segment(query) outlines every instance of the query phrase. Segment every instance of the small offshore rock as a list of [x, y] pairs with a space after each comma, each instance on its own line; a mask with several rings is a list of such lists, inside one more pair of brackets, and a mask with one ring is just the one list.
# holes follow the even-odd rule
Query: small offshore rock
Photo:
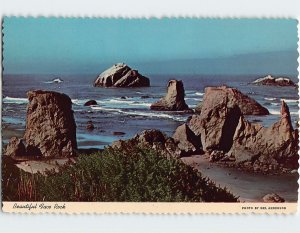
[[117, 132], [113, 132], [113, 135], [125, 135], [127, 133], [123, 132], [119, 132], [115, 131]]
[[263, 197], [263, 201], [266, 203], [281, 203], [285, 202], [285, 199], [280, 196], [279, 195], [275, 193], [270, 193], [272, 194], [268, 194]]
[[97, 102], [94, 100], [90, 100], [88, 101], [83, 105], [86, 106], [97, 105]]

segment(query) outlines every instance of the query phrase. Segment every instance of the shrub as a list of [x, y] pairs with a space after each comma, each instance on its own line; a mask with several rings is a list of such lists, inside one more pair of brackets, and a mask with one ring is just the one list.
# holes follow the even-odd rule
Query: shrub
[[235, 202], [239, 199], [226, 190], [218, 187], [207, 178], [202, 177], [200, 173], [195, 170], [191, 167], [186, 165], [180, 160], [173, 158], [168, 158], [152, 149], [146, 148], [142, 148], [137, 146], [126, 150], [107, 148], [102, 152], [89, 155], [80, 155], [75, 164], [62, 167], [58, 173], [50, 172], [45, 176], [38, 174], [26, 174], [23, 172], [19, 175], [17, 188], [18, 200], [27, 201], [85, 201], [94, 202], [98, 201], [157, 202], [168, 202], [172, 201], [181, 202]]

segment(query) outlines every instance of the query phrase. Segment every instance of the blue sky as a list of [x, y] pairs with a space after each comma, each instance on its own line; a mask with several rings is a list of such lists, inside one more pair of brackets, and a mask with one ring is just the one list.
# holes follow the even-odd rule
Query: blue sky
[[[271, 64], [265, 64], [270, 69], [278, 70], [279, 64], [284, 69], [283, 73], [295, 73], [297, 52], [297, 21], [282, 19], [195, 19], [113, 19], [95, 19], [31, 18], [4, 17], [4, 73], [96, 73], [101, 72], [103, 67], [119, 62], [124, 62], [150, 72], [147, 68], [151, 64], [152, 73], [171, 72], [170, 70], [156, 69], [154, 64], [162, 64], [180, 60], [182, 64], [182, 70], [188, 71], [185, 67], [184, 61], [193, 62], [194, 66], [199, 62], [216, 60], [222, 63], [228, 58], [237, 57], [236, 61], [227, 66], [236, 66], [236, 62], [243, 63], [243, 59], [239, 59], [239, 55], [256, 54], [268, 54], [274, 58], [274, 52], [280, 57], [281, 51], [288, 55], [282, 60], [278, 59], [278, 64], [273, 59]], [[214, 73], [210, 68], [209, 72], [202, 63], [201, 69], [194, 69], [192, 73]], [[248, 68], [247, 72], [258, 73], [264, 67], [258, 67], [256, 63], [252, 70]], [[222, 70], [216, 70], [216, 72], [234, 72], [234, 67], [228, 67], [228, 71], [223, 66]], [[239, 74], [247, 71], [236, 67]], [[180, 72], [180, 67], [176, 66], [176, 72]], [[241, 66], [249, 66], [249, 64], [241, 64]], [[260, 66], [264, 65], [259, 61]]]

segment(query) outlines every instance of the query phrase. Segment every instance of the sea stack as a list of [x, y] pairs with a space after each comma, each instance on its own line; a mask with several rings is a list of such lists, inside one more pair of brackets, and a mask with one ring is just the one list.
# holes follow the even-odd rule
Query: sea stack
[[182, 81], [174, 80], [170, 80], [168, 83], [166, 96], [162, 98], [158, 101], [152, 104], [150, 107], [152, 110], [161, 111], [191, 111], [191, 110], [185, 102], [184, 98], [185, 94], [183, 83]]
[[150, 82], [149, 78], [143, 76], [136, 70], [131, 69], [129, 66], [123, 63], [119, 63], [114, 65], [110, 68], [101, 73], [97, 78], [94, 83], [95, 88], [96, 87], [148, 87], [150, 86]]
[[[11, 145], [16, 145], [18, 149], [14, 155], [16, 157], [20, 156], [52, 158], [69, 157], [75, 156], [75, 149], [77, 149], [76, 134], [76, 126], [73, 114], [71, 100], [67, 95], [51, 91], [35, 90], [37, 91], [29, 91], [27, 94], [29, 101], [27, 108], [26, 127], [23, 141], [13, 138], [7, 148], [11, 150]], [[23, 146], [19, 144], [23, 142], [26, 149], [25, 153]], [[18, 151], [23, 153], [17, 153]]]
[[256, 80], [251, 83], [253, 84], [258, 85], [262, 85], [279, 86], [297, 86], [292, 80], [286, 77], [275, 77], [277, 78], [270, 76], [272, 75], [267, 75], [267, 76], [262, 78], [256, 79]]
[[291, 121], [289, 109], [285, 102], [282, 101], [280, 120], [268, 127], [264, 127], [260, 124], [256, 123], [252, 123], [245, 119], [238, 105], [225, 96], [221, 98], [205, 98], [203, 104], [202, 109], [200, 114], [193, 115], [188, 124], [189, 128], [201, 139], [201, 143], [204, 151], [211, 155], [217, 154], [218, 160], [228, 161], [227, 160], [233, 161], [238, 166], [260, 172], [267, 172], [271, 170], [276, 172], [280, 172], [279, 168], [298, 169], [298, 130], [293, 128]]
[[[267, 109], [261, 105], [256, 101], [235, 88], [231, 88], [226, 86], [221, 86], [219, 87], [206, 87], [205, 90], [204, 101], [202, 101], [206, 103], [213, 102], [210, 105], [224, 100], [226, 98], [228, 102], [228, 104], [232, 106], [236, 105], [240, 108], [243, 115], [268, 115], [269, 113], [268, 109]], [[202, 103], [197, 106], [195, 110], [196, 112], [200, 113], [202, 108]]]

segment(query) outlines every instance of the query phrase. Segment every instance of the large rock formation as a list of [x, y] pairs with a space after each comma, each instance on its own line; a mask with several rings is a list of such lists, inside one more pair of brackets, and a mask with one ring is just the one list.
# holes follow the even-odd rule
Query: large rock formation
[[[265, 108], [258, 103], [258, 102], [244, 94], [238, 90], [234, 88], [230, 88], [225, 86], [220, 86], [222, 87], [209, 87], [205, 88], [205, 93], [203, 102], [212, 102], [216, 103], [220, 100], [227, 98], [228, 103], [233, 106], [233, 105], [237, 105], [241, 110], [242, 114], [247, 115], [268, 115], [269, 113], [268, 109]], [[195, 111], [199, 113], [201, 112], [202, 107], [202, 103], [196, 107]], [[212, 104], [214, 103], [209, 103]]]
[[210, 89], [216, 95], [211, 95], [205, 96], [202, 106], [201, 115], [193, 115], [188, 124], [193, 133], [201, 139], [203, 150], [207, 151], [218, 150], [227, 151], [231, 148], [233, 136], [241, 115], [241, 111], [239, 107], [226, 95], [227, 91], [226, 89], [216, 89], [209, 88], [206, 92], [210, 93]]
[[233, 139], [233, 144], [229, 154], [235, 157], [237, 162], [248, 162], [246, 161], [254, 162], [256, 167], [261, 167], [267, 164], [275, 168], [280, 164], [284, 165], [285, 167], [296, 168], [298, 167], [298, 131], [293, 129], [293, 128], [288, 107], [284, 101], [282, 101], [281, 112], [281, 117], [279, 121], [267, 128], [264, 127], [256, 123], [250, 123], [242, 117], [240, 117]]
[[271, 76], [272, 75], [267, 75], [266, 77], [260, 78], [252, 82], [252, 84], [259, 85], [263, 85], [280, 86], [297, 86], [291, 79], [284, 77], [280, 77], [276, 78]]
[[5, 151], [5, 155], [12, 157], [20, 156], [21, 157], [26, 156], [26, 148], [22, 140], [23, 139], [19, 139], [16, 137], [12, 137], [10, 140], [8, 145], [7, 146]]
[[94, 86], [99, 87], [149, 87], [150, 85], [150, 80], [146, 77], [145, 77], [138, 73], [138, 71], [136, 70], [131, 69], [130, 67], [123, 63], [119, 63], [114, 65], [110, 68], [106, 70], [98, 76], [94, 83]]
[[279, 167], [292, 168], [298, 168], [298, 131], [293, 129], [288, 107], [284, 101], [282, 103], [280, 120], [267, 128], [257, 123], [251, 123], [245, 119], [238, 105], [229, 99], [227, 95], [216, 95], [215, 98], [205, 98], [203, 104], [200, 115], [194, 115], [190, 120], [188, 125], [195, 135], [201, 138], [203, 150], [211, 154], [218, 154], [211, 160], [224, 160], [229, 159], [237, 164], [244, 165], [252, 168], [257, 171], [275, 170]]
[[[26, 147], [26, 156], [40, 156], [49, 158], [70, 157], [75, 155], [75, 149], [77, 148], [76, 135], [76, 126], [73, 114], [71, 100], [67, 95], [50, 91], [36, 90], [38, 91], [29, 91], [27, 94], [29, 101], [27, 108], [26, 128], [23, 141]], [[6, 154], [10, 154], [8, 152], [13, 144], [17, 144], [20, 152], [16, 152], [13, 156], [23, 156], [24, 149], [20, 142], [14, 139], [7, 147]]]
[[152, 110], [163, 111], [185, 111], [190, 110], [184, 99], [185, 94], [184, 87], [182, 81], [172, 80], [171, 79], [168, 83], [167, 92], [166, 96], [162, 98], [157, 102], [152, 104], [150, 107]]

